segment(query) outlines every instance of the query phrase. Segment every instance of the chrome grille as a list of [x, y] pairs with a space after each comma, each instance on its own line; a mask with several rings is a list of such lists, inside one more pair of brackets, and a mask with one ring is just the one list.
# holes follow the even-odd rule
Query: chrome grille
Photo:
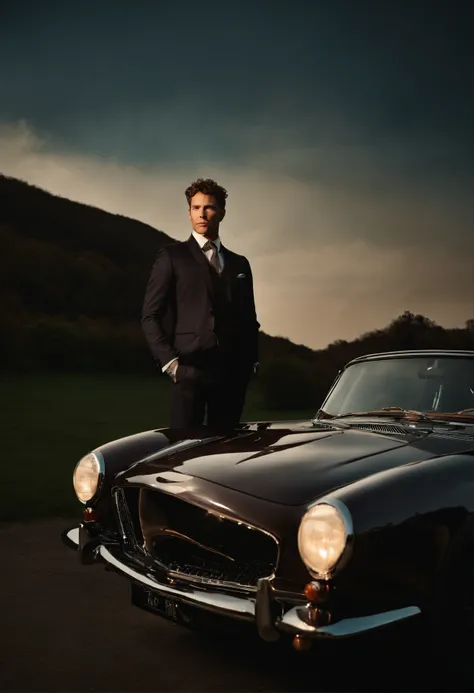
[[215, 584], [224, 583], [240, 585], [247, 587], [255, 587], [259, 578], [271, 576], [276, 568], [272, 563], [254, 559], [248, 560], [242, 559], [231, 562], [226, 558], [215, 554], [199, 547], [191, 546], [186, 542], [171, 539], [154, 548], [153, 553], [171, 572], [185, 576], [198, 578], [206, 583]]
[[247, 524], [216, 515], [173, 496], [149, 488], [135, 489], [121, 489], [116, 492], [117, 511], [123, 528], [124, 542], [128, 547], [154, 558], [160, 567], [165, 567], [172, 575], [193, 581], [247, 588], [255, 588], [259, 579], [274, 574], [278, 556], [278, 544], [274, 537], [263, 531]]
[[140, 488], [129, 488], [127, 489], [119, 488], [114, 490], [114, 495], [115, 503], [120, 530], [124, 547], [144, 553], [144, 542], [139, 521], [138, 506]]

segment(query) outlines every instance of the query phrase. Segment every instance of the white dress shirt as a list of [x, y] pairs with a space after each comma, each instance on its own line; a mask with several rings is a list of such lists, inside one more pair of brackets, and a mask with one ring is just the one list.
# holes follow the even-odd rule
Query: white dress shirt
[[[218, 236], [213, 242], [216, 246], [217, 249], [219, 262], [221, 271], [223, 270], [224, 264], [224, 257], [221, 248], [222, 248], [220, 240]], [[202, 249], [208, 239], [193, 230], [192, 233], [193, 236], [201, 248]], [[212, 252], [212, 249], [207, 251], [203, 251], [208, 260], [210, 261]]]
[[[221, 272], [224, 267], [224, 257], [222, 251], [221, 239], [217, 238], [212, 242], [216, 245]], [[202, 235], [193, 230], [192, 235], [202, 249], [205, 243], [209, 240]], [[207, 251], [203, 251], [203, 253], [207, 258], [209, 262], [212, 254], [212, 249]], [[163, 366], [162, 372], [165, 372], [173, 361], [179, 360], [177, 359], [173, 359]], [[177, 364], [173, 372], [175, 373], [177, 368]]]

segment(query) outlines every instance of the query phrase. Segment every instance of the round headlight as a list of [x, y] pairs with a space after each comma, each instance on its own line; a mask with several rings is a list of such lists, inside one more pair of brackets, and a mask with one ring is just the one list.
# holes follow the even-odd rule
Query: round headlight
[[323, 501], [310, 508], [301, 521], [298, 534], [298, 546], [301, 558], [312, 575], [324, 579], [330, 577], [345, 552], [349, 540], [352, 536], [352, 525], [350, 515], [346, 507], [338, 503], [333, 505]]
[[73, 475], [73, 484], [75, 492], [78, 498], [82, 503], [86, 503], [92, 499], [98, 491], [100, 482], [103, 474], [103, 462], [101, 457], [94, 453], [90, 453], [81, 459], [76, 466]]

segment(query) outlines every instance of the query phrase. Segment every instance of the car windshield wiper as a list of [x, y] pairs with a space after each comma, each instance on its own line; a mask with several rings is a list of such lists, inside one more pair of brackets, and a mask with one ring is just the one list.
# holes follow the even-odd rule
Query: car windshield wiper
[[332, 417], [336, 419], [350, 417], [375, 416], [396, 416], [400, 418], [413, 418], [419, 420], [429, 421], [430, 419], [425, 413], [415, 410], [409, 410], [398, 407], [385, 407], [380, 409], [358, 412], [349, 412]]
[[321, 426], [331, 428], [345, 429], [349, 427], [348, 424], [341, 422], [335, 423], [334, 421], [335, 417], [320, 409], [317, 413], [314, 418], [310, 419], [313, 426]]
[[460, 417], [470, 417], [468, 418], [474, 417], [474, 408], [470, 408], [452, 412], [444, 412], [430, 411], [426, 414], [431, 418], [436, 418], [440, 417], [447, 418], [451, 417], [455, 418]]

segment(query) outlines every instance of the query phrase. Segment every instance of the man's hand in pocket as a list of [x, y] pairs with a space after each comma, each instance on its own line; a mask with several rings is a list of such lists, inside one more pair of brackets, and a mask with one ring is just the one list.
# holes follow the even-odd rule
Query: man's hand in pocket
[[166, 371], [169, 376], [170, 376], [174, 383], [178, 382], [177, 381], [176, 375], [179, 362], [178, 363], [178, 359], [175, 359], [169, 366]]

